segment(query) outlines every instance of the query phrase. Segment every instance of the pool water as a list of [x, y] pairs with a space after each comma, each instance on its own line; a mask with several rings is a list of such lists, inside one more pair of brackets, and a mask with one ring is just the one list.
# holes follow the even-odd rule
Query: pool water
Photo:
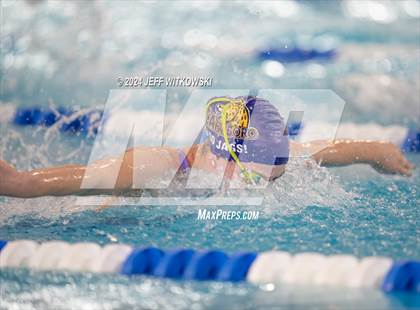
[[[101, 244], [122, 243], [138, 246], [152, 245], [162, 248], [220, 249], [228, 252], [281, 250], [293, 253], [306, 252], [319, 252], [325, 254], [351, 254], [361, 257], [372, 255], [388, 256], [397, 259], [419, 259], [419, 198], [418, 187], [420, 176], [418, 168], [411, 178], [379, 175], [370, 168], [363, 166], [329, 169], [315, 167], [310, 169], [298, 162], [292, 162], [286, 174], [267, 189], [263, 206], [223, 207], [232, 210], [260, 210], [260, 218], [256, 221], [197, 221], [198, 207], [184, 206], [119, 206], [98, 211], [94, 207], [76, 206], [76, 197], [40, 198], [27, 200], [3, 198], [0, 208], [0, 237], [5, 240], [28, 239], [41, 241], [58, 239], [70, 242], [90, 241]], [[94, 309], [112, 307], [142, 306], [146, 308], [184, 307], [243, 308], [241, 300], [245, 297], [251, 301], [244, 307], [282, 306], [333, 305], [339, 308], [358, 307], [392, 308], [396, 306], [412, 306], [418, 304], [413, 295], [386, 295], [378, 291], [352, 289], [257, 286], [246, 284], [180, 282], [150, 278], [49, 272], [39, 273], [23, 270], [1, 270], [3, 304], [7, 309], [13, 306], [57, 309], [78, 308]], [[413, 163], [420, 164], [420, 156], [414, 154], [408, 157]], [[22, 130], [12, 129], [15, 133]], [[63, 304], [66, 299], [71, 302]]]
[[[358, 17], [349, 1], [337, 2], [335, 8], [326, 2], [286, 1], [278, 7], [256, 2], [212, 2], [205, 6], [181, 2], [173, 3], [79, 2], [29, 4], [6, 2], [2, 6], [2, 63], [0, 104], [11, 103], [16, 106], [41, 105], [93, 107], [102, 105], [117, 76], [144, 75], [211, 75], [219, 88], [331, 88], [347, 102], [342, 120], [357, 123], [372, 122], [384, 125], [419, 126], [419, 15], [409, 4], [376, 3], [388, 14]], [[0, 239], [62, 240], [70, 242], [90, 241], [101, 244], [124, 243], [135, 246], [156, 246], [162, 248], [220, 249], [227, 252], [280, 250], [295, 253], [350, 254], [360, 257], [372, 255], [388, 256], [394, 259], [420, 259], [420, 169], [414, 170], [412, 177], [378, 175], [372, 168], [361, 165], [330, 169], [308, 166], [301, 161], [292, 160], [285, 174], [266, 189], [262, 206], [222, 206], [231, 210], [260, 210], [260, 218], [255, 221], [197, 221], [198, 206], [118, 206], [98, 212], [94, 207], [77, 205], [75, 196], [28, 199], [0, 198]], [[420, 306], [418, 294], [385, 294], [377, 290], [242, 284], [186, 282], [139, 277], [2, 269], [0, 273], [1, 293], [0, 309], [80, 309], [167, 308], [212, 309], [297, 308], [370, 308], [389, 309]], [[87, 163], [94, 140], [81, 136], [72, 136], [52, 129], [19, 127], [0, 122], [0, 157], [23, 169], [70, 163]], [[330, 61], [282, 64], [284, 72], [276, 77], [254, 57], [256, 50], [304, 41], [309, 38], [317, 44], [332, 46], [338, 50], [338, 57]], [[168, 101], [180, 106], [188, 96], [189, 90], [172, 88]], [[419, 168], [420, 154], [409, 154], [407, 158]]]

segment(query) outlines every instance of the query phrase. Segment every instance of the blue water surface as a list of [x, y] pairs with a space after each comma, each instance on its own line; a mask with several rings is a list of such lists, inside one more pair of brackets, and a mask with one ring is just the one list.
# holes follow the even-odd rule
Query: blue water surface
[[[419, 126], [419, 26], [418, 1], [385, 2], [371, 1], [377, 7], [357, 9], [352, 1], [281, 1], [209, 2], [198, 4], [190, 2], [75, 1], [57, 2], [2, 1], [0, 83], [0, 105], [10, 104], [15, 107], [29, 105], [79, 107], [94, 107], [103, 104], [119, 76], [213, 76], [217, 88], [330, 88], [347, 101], [342, 122], [364, 123], [369, 122], [386, 125]], [[407, 157], [418, 167], [410, 178], [380, 175], [369, 167], [361, 165], [343, 168], [325, 169], [292, 161], [285, 175], [266, 190], [264, 203], [259, 206], [214, 206], [237, 210], [259, 210], [260, 218], [255, 221], [197, 221], [198, 206], [117, 206], [100, 211], [77, 205], [75, 196], [26, 199], [0, 198], [0, 239], [62, 240], [70, 242], [90, 241], [101, 244], [124, 243], [134, 246], [156, 246], [162, 248], [220, 249], [227, 252], [280, 250], [295, 253], [311, 251], [326, 254], [350, 254], [360, 257], [372, 255], [388, 256], [394, 259], [420, 259], [420, 193], [420, 155], [412, 154]], [[160, 308], [215, 309], [293, 308], [378, 309], [412, 308], [420, 306], [418, 294], [385, 294], [377, 290], [278, 286], [266, 285], [185, 282], [142, 277], [134, 277], [2, 269], [0, 273], [1, 309], [93, 309]], [[42, 128], [21, 128], [0, 122], [0, 156], [22, 170], [69, 163], [87, 163], [93, 140]], [[257, 56], [268, 48], [286, 49], [291, 46], [321, 50], [332, 49], [336, 52], [332, 59], [280, 62], [274, 67]], [[183, 103], [191, 90], [171, 89], [168, 102]]]

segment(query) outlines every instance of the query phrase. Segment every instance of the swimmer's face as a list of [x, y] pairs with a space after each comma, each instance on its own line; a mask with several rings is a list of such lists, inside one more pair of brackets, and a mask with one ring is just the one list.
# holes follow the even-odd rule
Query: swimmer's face
[[[241, 179], [241, 170], [237, 164], [233, 161], [229, 161], [226, 166], [226, 159], [219, 157], [211, 152], [208, 146], [203, 145], [197, 153], [199, 155], [195, 158], [203, 165], [209, 165], [212, 169], [217, 169], [217, 167], [224, 167], [233, 173], [227, 173], [233, 178], [237, 179]], [[272, 181], [281, 176], [285, 171], [287, 165], [267, 165], [258, 163], [248, 162], [244, 162], [242, 163], [245, 168], [257, 173], [264, 179], [268, 181]]]

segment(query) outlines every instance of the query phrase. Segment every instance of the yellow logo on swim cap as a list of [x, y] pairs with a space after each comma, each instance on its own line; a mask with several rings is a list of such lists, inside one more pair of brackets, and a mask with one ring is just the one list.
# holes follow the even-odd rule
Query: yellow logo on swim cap
[[210, 100], [207, 105], [206, 123], [206, 127], [220, 136], [224, 135], [223, 134], [221, 120], [221, 114], [223, 109], [226, 114], [226, 121], [227, 133], [229, 138], [254, 140], [258, 138], [258, 129], [249, 126], [250, 118], [250, 114], [244, 98], [217, 97]]

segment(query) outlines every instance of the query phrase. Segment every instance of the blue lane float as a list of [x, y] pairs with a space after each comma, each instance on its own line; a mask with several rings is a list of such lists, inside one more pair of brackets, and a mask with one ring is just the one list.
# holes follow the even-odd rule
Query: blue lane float
[[387, 292], [396, 291], [407, 291], [420, 293], [420, 262], [416, 261], [404, 261], [400, 262], [394, 263], [392, 267], [387, 274], [382, 284], [382, 290]]
[[8, 241], [0, 240], [0, 253], [2, 249], [6, 246], [7, 242]]
[[257, 53], [257, 58], [261, 61], [272, 60], [281, 62], [282, 63], [294, 63], [310, 61], [317, 61], [321, 62], [332, 61], [336, 57], [337, 53], [336, 49], [318, 50], [314, 48], [309, 49], [305, 49], [297, 47], [292, 47], [288, 48], [268, 48]]
[[[388, 292], [403, 292], [420, 293], [420, 262], [415, 260], [394, 262], [390, 258], [380, 257], [368, 257], [360, 259], [347, 255], [336, 255], [326, 256], [314, 253], [303, 253], [292, 255], [286, 252], [275, 251], [258, 253], [248, 252], [228, 254], [217, 250], [196, 251], [191, 249], [164, 250], [153, 247], [139, 248], [132, 248], [128, 246], [114, 244], [112, 250], [109, 245], [102, 248], [93, 243], [81, 243], [69, 244], [64, 242], [50, 241], [40, 244], [30, 240], [4, 241], [0, 240], [0, 268], [29, 268], [40, 271], [51, 270], [63, 270], [83, 272], [114, 272], [129, 276], [143, 275], [180, 280], [187, 280], [236, 282], [247, 281], [253, 283], [278, 283], [306, 285], [331, 285], [345, 287], [376, 288]], [[83, 249], [80, 258], [74, 254], [75, 249]], [[349, 266], [349, 258], [356, 263]], [[351, 272], [341, 272], [350, 268]], [[340, 276], [334, 275], [334, 269]], [[72, 254], [72, 261], [67, 259]], [[327, 279], [333, 275], [333, 280]], [[120, 251], [125, 247], [127, 251]]]
[[212, 250], [210, 251], [206, 251], [198, 252], [193, 256], [184, 273], [184, 279], [189, 280], [216, 280], [219, 274], [221, 269], [225, 264], [228, 259], [228, 255], [221, 251]]
[[222, 281], [237, 282], [246, 280], [247, 273], [252, 263], [257, 257], [257, 253], [238, 253], [240, 254], [235, 254], [230, 257], [225, 263], [219, 272], [216, 278], [217, 280]]
[[156, 268], [153, 274], [158, 277], [162, 277], [176, 279], [182, 279], [185, 271], [187, 267], [190, 262], [193, 255], [194, 255], [195, 251], [188, 249], [181, 249], [179, 250], [174, 250], [166, 251], [163, 257]]
[[401, 149], [405, 152], [412, 152], [416, 153], [420, 152], [420, 129], [410, 129], [407, 134], [402, 144]]
[[[103, 111], [96, 109], [82, 113], [79, 111], [75, 111], [60, 107], [56, 109], [34, 106], [36, 107], [19, 107], [17, 108], [11, 121], [12, 124], [20, 126], [35, 126], [50, 127], [59, 124], [59, 131], [75, 134], [85, 134], [96, 135], [98, 131], [103, 115]], [[298, 135], [302, 125], [299, 121], [299, 123], [294, 123], [288, 124], [288, 132], [290, 136]]]
[[55, 109], [44, 107], [38, 107], [18, 107], [11, 121], [13, 124], [21, 126], [39, 126], [50, 127], [58, 123], [60, 131], [75, 134], [87, 134], [89, 133], [96, 134], [100, 124], [103, 114], [103, 112], [99, 110], [92, 110], [85, 112], [76, 111], [60, 107]]
[[152, 247], [147, 248], [139, 249], [134, 249], [124, 262], [121, 269], [121, 273], [125, 275], [133, 275], [140, 274], [149, 275], [153, 275], [156, 268], [164, 255], [164, 253], [162, 250]]

